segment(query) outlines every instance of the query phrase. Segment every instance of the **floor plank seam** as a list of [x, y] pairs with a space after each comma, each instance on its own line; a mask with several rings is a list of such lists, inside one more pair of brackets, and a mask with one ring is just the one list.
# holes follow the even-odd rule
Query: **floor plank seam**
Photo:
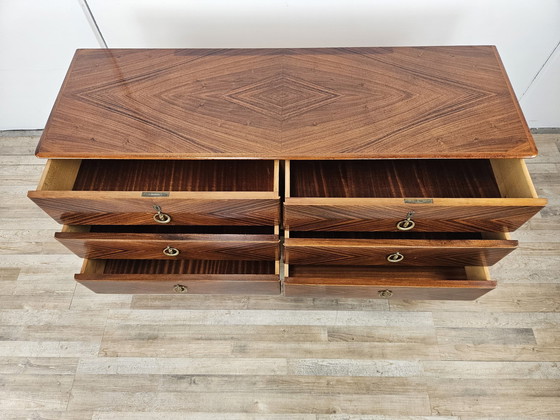
[[[27, 166], [38, 138], [12, 139], [1, 134], [0, 192], [18, 200], [0, 209], [0, 256], [2, 260], [0, 273], [0, 372], [4, 383], [0, 405], [6, 418], [94, 418], [131, 420], [195, 418], [199, 420], [246, 420], [260, 418], [271, 420], [338, 420], [419, 418], [458, 420], [479, 418], [556, 419], [560, 407], [556, 385], [560, 380], [559, 359], [560, 304], [558, 275], [560, 206], [558, 177], [560, 168], [560, 139], [557, 134], [536, 134], [541, 155], [529, 164], [538, 191], [551, 202], [541, 217], [516, 232], [522, 247], [492, 273], [499, 277], [498, 288], [477, 302], [382, 301], [289, 299], [245, 297], [194, 296], [93, 295], [73, 282], [75, 263], [54, 249], [50, 218], [31, 211], [33, 204], [26, 205], [25, 191], [38, 180], [26, 169], [15, 174], [19, 161]], [[8, 215], [15, 208], [23, 215], [14, 225]], [[201, 382], [187, 386], [180, 378], [193, 376]], [[229, 392], [240, 384], [243, 380], [243, 392]], [[219, 347], [223, 345], [232, 347], [230, 354]], [[297, 398], [283, 402], [287, 394]], [[15, 249], [14, 242], [28, 246]], [[328, 386], [329, 377], [339, 381]]]

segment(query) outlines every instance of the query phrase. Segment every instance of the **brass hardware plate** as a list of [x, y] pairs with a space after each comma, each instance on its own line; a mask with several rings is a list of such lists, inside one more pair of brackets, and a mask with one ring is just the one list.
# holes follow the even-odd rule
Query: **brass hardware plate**
[[404, 199], [404, 203], [407, 204], [433, 204], [433, 199], [429, 198], [431, 199]]
[[144, 197], [169, 197], [169, 192], [142, 192], [141, 196]]

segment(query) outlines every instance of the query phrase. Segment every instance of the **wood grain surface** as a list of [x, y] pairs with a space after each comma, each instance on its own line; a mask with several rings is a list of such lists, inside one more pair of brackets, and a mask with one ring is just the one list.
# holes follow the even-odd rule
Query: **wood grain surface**
[[[517, 241], [497, 240], [407, 240], [403, 239], [383, 240], [354, 239], [286, 238], [284, 242], [284, 259], [288, 264], [329, 265], [383, 265], [395, 267], [406, 266], [448, 266], [475, 265], [488, 266], [494, 264], [503, 258], [517, 247]], [[397, 262], [392, 262], [388, 260], [389, 255], [393, 255], [398, 252], [403, 259]]]
[[286, 296], [304, 296], [311, 297], [316, 296], [379, 299], [408, 299], [423, 300], [427, 299], [446, 300], [473, 300], [489, 292], [495, 288], [497, 282], [489, 280], [487, 271], [482, 267], [402, 267], [362, 266], [306, 265], [289, 265], [289, 276], [284, 283], [284, 288]]
[[106, 260], [85, 260], [81, 273], [75, 275], [76, 280], [96, 293], [174, 294], [178, 293], [185, 294], [235, 294], [239, 295], [280, 294], [280, 288], [279, 276], [275, 271], [275, 261], [205, 260], [144, 260], [108, 259]]
[[[278, 237], [271, 235], [251, 235], [203, 234], [153, 234], [131, 233], [57, 232], [55, 238], [77, 255], [83, 258], [98, 259], [174, 259], [217, 260], [221, 259], [238, 260], [275, 260], [279, 255], [279, 242]], [[177, 255], [166, 255], [163, 250], [169, 247], [176, 249]]]
[[549, 205], [511, 236], [520, 243], [519, 249], [489, 269], [498, 287], [475, 301], [391, 300], [354, 298], [323, 298], [233, 295], [96, 294], [72, 280], [82, 261], [52, 237], [61, 227], [26, 197], [26, 191], [36, 187], [45, 163], [32, 155], [38, 140], [37, 135], [0, 133], [0, 277], [0, 416], [7, 419], [108, 420], [262, 420], [557, 420], [560, 409], [559, 337], [560, 333], [560, 136], [553, 134], [535, 136], [541, 155], [527, 162], [538, 194], [549, 199]]
[[359, 197], [392, 198], [425, 197], [430, 198], [481, 198], [502, 197], [489, 160], [441, 160], [427, 159], [420, 160], [305, 161], [294, 161], [290, 163], [290, 197]]
[[470, 281], [466, 280], [459, 282], [455, 281], [435, 280], [401, 281], [399, 279], [364, 282], [356, 281], [352, 284], [343, 284], [334, 282], [330, 279], [326, 279], [320, 277], [312, 278], [297, 278], [289, 277], [285, 283], [284, 288], [286, 296], [295, 297], [313, 297], [379, 299], [383, 299], [382, 292], [391, 292], [391, 299], [434, 300], [474, 300], [493, 290], [496, 283], [492, 281]]
[[217, 158], [303, 159], [324, 158], [498, 158], [535, 156], [536, 149], [495, 47], [487, 46], [448, 46], [436, 47], [273, 49], [77, 50], [36, 152], [39, 157], [144, 159]]
[[273, 262], [267, 261], [249, 261], [227, 260], [139, 260], [128, 259], [126, 260], [117, 259], [106, 259], [102, 274], [143, 274], [147, 275], [156, 274], [274, 274], [274, 266]]
[[81, 165], [74, 184], [71, 190], [78, 191], [230, 191], [273, 191], [274, 181], [274, 161], [215, 160], [199, 161], [143, 160], [82, 160]]
[[547, 200], [538, 198], [470, 198], [465, 199], [443, 198], [434, 198], [430, 203], [416, 202], [407, 202], [403, 199], [393, 198], [295, 198], [287, 197], [284, 203], [284, 227], [291, 230], [388, 231], [398, 231], [396, 224], [405, 219], [409, 213], [413, 212], [412, 219], [415, 223], [413, 230], [421, 232], [492, 231], [514, 231], [526, 222], [547, 204]]
[[159, 224], [153, 217], [157, 207], [171, 218], [170, 225], [274, 225], [279, 223], [278, 163], [273, 161], [214, 161], [192, 162], [158, 161], [112, 161], [62, 160], [49, 160], [36, 190], [28, 192], [28, 197], [58, 222], [64, 224], [125, 224], [155, 225]]
[[29, 191], [28, 197], [60, 224], [101, 224], [105, 225], [116, 224], [148, 224], [155, 225], [160, 224], [152, 218], [156, 213], [154, 206], [159, 206], [162, 212], [171, 216], [171, 225], [273, 225], [279, 222], [280, 205], [277, 193], [269, 192], [225, 192], [221, 193], [205, 192], [171, 192], [165, 197], [145, 197], [141, 192], [91, 191]]
[[185, 287], [183, 294], [187, 294], [246, 295], [280, 295], [280, 283], [277, 275], [269, 274], [245, 274], [241, 276], [223, 275], [218, 274], [201, 276], [196, 274], [178, 275], [152, 275], [148, 276], [138, 275], [110, 274], [97, 275], [75, 274], [77, 282], [98, 294], [177, 294], [175, 286], [179, 285]]
[[285, 175], [284, 228], [294, 231], [330, 230], [339, 231], [396, 231], [398, 223], [410, 215], [415, 224], [413, 230], [423, 232], [489, 231], [512, 231], [518, 228], [543, 207], [547, 201], [538, 197], [524, 162], [519, 159], [466, 160], [334, 161], [286, 161]]

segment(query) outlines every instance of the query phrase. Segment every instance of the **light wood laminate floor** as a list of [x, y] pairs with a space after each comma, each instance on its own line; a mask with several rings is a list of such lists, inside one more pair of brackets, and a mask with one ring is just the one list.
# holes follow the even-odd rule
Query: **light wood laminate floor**
[[73, 281], [73, 274], [80, 270], [81, 261], [52, 238], [59, 226], [25, 197], [27, 190], [35, 188], [45, 162], [32, 156], [38, 139], [37, 135], [16, 136], [10, 132], [0, 134], [0, 419], [163, 419], [272, 419], [276, 420], [419, 419], [560, 419], [560, 135], [554, 134], [535, 135], [541, 156], [527, 162], [539, 195], [549, 198], [549, 206], [512, 236], [522, 244], [519, 249], [490, 270], [499, 283], [497, 289], [475, 302], [326, 299], [168, 295], [96, 295]]

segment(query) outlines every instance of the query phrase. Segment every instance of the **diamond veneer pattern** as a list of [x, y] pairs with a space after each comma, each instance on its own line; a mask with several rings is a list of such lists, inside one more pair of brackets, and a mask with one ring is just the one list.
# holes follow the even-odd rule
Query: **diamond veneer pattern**
[[494, 49], [490, 47], [433, 47], [429, 48], [378, 48], [288, 50], [83, 50], [77, 53], [38, 149], [38, 155], [48, 157], [175, 157], [305, 158], [486, 157], [525, 157], [535, 153], [535, 149]]

